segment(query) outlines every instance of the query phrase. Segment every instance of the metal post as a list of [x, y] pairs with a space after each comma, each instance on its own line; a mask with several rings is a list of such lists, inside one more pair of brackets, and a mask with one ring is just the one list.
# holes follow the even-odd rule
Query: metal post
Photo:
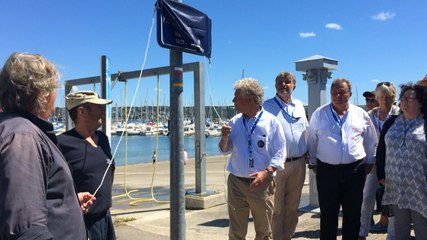
[[[303, 80], [306, 80], [308, 85], [308, 113], [309, 119], [313, 112], [320, 106], [326, 104], [326, 84], [331, 75], [330, 70], [336, 70], [337, 68], [338, 61], [333, 59], [327, 58], [319, 55], [315, 55], [310, 57], [300, 60], [296, 62], [296, 70], [299, 71], [304, 72], [303, 76]], [[309, 177], [309, 205], [313, 207], [319, 207], [316, 177], [314, 173], [310, 170]]]
[[184, 172], [184, 165], [183, 156], [184, 142], [183, 119], [183, 67], [182, 52], [173, 50], [170, 50], [170, 119], [171, 117], [170, 125], [171, 132], [170, 135], [170, 204], [171, 208], [170, 215], [170, 238], [176, 240], [182, 240], [186, 239], [186, 235], [185, 230], [186, 226], [185, 217], [185, 195]]
[[195, 174], [195, 182], [196, 186], [195, 193], [197, 194], [206, 193], [206, 170], [205, 135], [205, 102], [204, 83], [203, 79], [204, 71], [203, 65], [199, 63], [194, 70], [194, 86], [195, 106], [194, 104], [195, 112]]
[[66, 107], [66, 96], [71, 92], [72, 86], [73, 85], [69, 85], [65, 84], [65, 91], [64, 98], [66, 114], [65, 113], [66, 119], [65, 124], [66, 128], [66, 132], [67, 131], [73, 128], [73, 123], [68, 113], [68, 111]]
[[[101, 97], [105, 99], [110, 99], [111, 78], [110, 71], [110, 67], [108, 58], [104, 55], [102, 55], [101, 58], [101, 82], [100, 86], [101, 90]], [[105, 113], [102, 118], [102, 131], [107, 135], [109, 139], [111, 145], [111, 105], [107, 105], [106, 108]], [[94, 85], [95, 87], [95, 82]]]
[[[308, 89], [308, 113], [310, 119], [312, 114], [319, 106], [326, 104], [326, 83], [320, 74], [321, 70], [317, 69], [311, 69], [306, 71], [309, 77], [310, 75], [310, 79], [307, 79]], [[309, 190], [309, 202], [311, 206], [315, 207], [319, 207], [317, 187], [316, 176], [311, 170], [309, 173], [309, 183], [310, 181]]]

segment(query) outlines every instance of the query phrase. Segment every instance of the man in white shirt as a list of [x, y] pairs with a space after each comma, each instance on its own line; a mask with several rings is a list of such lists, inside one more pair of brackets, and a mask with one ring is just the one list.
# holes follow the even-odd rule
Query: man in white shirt
[[228, 202], [228, 209], [230, 221], [229, 234], [229, 240], [244, 240], [247, 233], [249, 214], [253, 216], [256, 234], [256, 239], [272, 239], [271, 225], [273, 208], [274, 185], [273, 174], [278, 169], [283, 169], [283, 161], [286, 157], [285, 139], [282, 127], [276, 117], [262, 109], [263, 97], [263, 89], [256, 79], [245, 78], [236, 82], [233, 102], [238, 113], [221, 129], [222, 136], [219, 145], [221, 153], [231, 154], [227, 168], [229, 174], [227, 182]]
[[377, 136], [375, 128], [367, 112], [361, 108], [348, 103], [351, 96], [351, 84], [346, 78], [338, 78], [333, 81], [331, 87], [331, 103], [318, 108], [311, 116], [308, 137], [308, 148], [310, 156], [310, 164], [315, 166], [317, 185], [321, 215], [320, 239], [336, 239], [338, 223], [338, 214], [341, 206], [343, 214], [343, 224], [342, 233], [343, 239], [358, 239], [360, 224], [361, 205], [362, 201], [365, 176], [371, 169], [375, 161], [374, 155], [377, 141]]
[[292, 97], [292, 93], [296, 86], [296, 78], [291, 72], [280, 72], [275, 79], [276, 96], [265, 101], [263, 105], [264, 109], [277, 117], [281, 124], [285, 133], [287, 158], [283, 160], [285, 165], [284, 170], [278, 170], [275, 180], [276, 184], [276, 190], [274, 200], [273, 222], [272, 226], [273, 234], [273, 239], [290, 240], [294, 234], [298, 221], [298, 209], [300, 202], [302, 189], [304, 184], [306, 172], [307, 148], [307, 133], [308, 123], [305, 110], [302, 102]]

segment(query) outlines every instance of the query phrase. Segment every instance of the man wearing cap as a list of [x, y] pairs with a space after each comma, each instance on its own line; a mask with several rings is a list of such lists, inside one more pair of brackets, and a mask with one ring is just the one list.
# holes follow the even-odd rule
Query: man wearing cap
[[[105, 113], [105, 105], [113, 103], [111, 100], [101, 99], [94, 91], [80, 91], [71, 93], [66, 96], [66, 106], [70, 116], [76, 127], [58, 136], [58, 144], [62, 152], [72, 169], [73, 177], [78, 192], [89, 192], [95, 195], [96, 200], [84, 216], [86, 226], [91, 240], [111, 240], [115, 239], [115, 234], [113, 224], [109, 210], [112, 204], [112, 197], [111, 192], [115, 165], [112, 159], [111, 150], [107, 136], [97, 129], [102, 125], [102, 118]], [[103, 175], [107, 171], [103, 183], [102, 181]]]
[[366, 91], [363, 93], [363, 97], [365, 97], [366, 107], [366, 111], [369, 111], [373, 109], [374, 108], [379, 106], [378, 101], [376, 99], [375, 92], [373, 91]]

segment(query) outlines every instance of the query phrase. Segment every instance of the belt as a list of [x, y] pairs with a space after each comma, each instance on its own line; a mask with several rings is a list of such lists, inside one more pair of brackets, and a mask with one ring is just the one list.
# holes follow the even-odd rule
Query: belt
[[286, 158], [285, 162], [291, 162], [305, 157], [307, 155], [305, 154], [303, 155], [298, 157], [294, 157]]
[[317, 164], [325, 167], [334, 168], [352, 168], [360, 165], [361, 164], [362, 164], [363, 159], [357, 160], [351, 163], [341, 164], [339, 164], [335, 165], [323, 162], [321, 160], [317, 159]]
[[255, 179], [256, 178], [251, 178], [241, 177], [234, 175], [237, 179], [246, 183], [251, 184]]

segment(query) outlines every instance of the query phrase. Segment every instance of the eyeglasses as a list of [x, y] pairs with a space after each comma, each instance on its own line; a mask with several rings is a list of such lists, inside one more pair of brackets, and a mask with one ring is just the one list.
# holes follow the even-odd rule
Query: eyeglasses
[[365, 98], [365, 101], [368, 103], [374, 103], [378, 101], [374, 98]]
[[102, 110], [106, 108], [106, 105], [98, 104], [86, 103], [80, 106], [88, 110], [89, 112], [93, 110], [94, 109], [98, 109]]
[[244, 101], [248, 100], [250, 96], [254, 96], [252, 95], [247, 95], [245, 96], [235, 96], [232, 101], [235, 102], [237, 100], [244, 100]]
[[393, 84], [390, 82], [381, 82], [379, 83], [378, 83], [376, 87], [378, 88], [379, 87], [383, 85], [387, 86], [388, 87], [392, 86]]
[[351, 92], [344, 91], [340, 91], [334, 92], [336, 91], [331, 91], [331, 95], [334, 96], [339, 96], [337, 95], [341, 96], [349, 94]]
[[406, 102], [410, 103], [414, 102], [414, 100], [418, 99], [415, 97], [404, 97], [406, 96], [400, 98], [401, 103], [402, 102]]

